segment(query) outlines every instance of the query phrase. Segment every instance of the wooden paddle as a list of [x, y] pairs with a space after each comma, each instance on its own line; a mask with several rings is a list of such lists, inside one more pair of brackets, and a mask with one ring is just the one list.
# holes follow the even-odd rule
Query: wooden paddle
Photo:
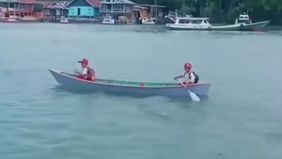
[[[196, 95], [197, 94], [193, 92], [188, 89], [187, 90], [187, 91], [191, 99], [195, 102], [200, 102], [200, 98]], [[183, 84], [183, 82], [178, 79], [180, 78], [173, 78], [176, 80], [185, 88], [187, 87]]]

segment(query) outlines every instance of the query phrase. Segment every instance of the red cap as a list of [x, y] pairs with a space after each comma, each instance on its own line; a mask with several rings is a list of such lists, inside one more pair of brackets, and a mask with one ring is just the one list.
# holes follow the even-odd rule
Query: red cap
[[79, 63], [88, 65], [88, 63], [89, 63], [87, 59], [83, 58], [85, 59], [83, 59], [80, 61], [77, 62]]
[[192, 64], [188, 63], [187, 62], [184, 66], [185, 71], [186, 70], [189, 70], [189, 72], [192, 68]]

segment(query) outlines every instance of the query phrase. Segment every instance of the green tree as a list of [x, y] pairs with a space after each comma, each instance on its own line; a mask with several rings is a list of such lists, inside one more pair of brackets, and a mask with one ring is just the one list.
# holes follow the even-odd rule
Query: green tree
[[154, 4], [155, 1], [157, 4], [166, 6], [167, 10], [172, 10], [179, 9], [179, 11], [182, 15], [191, 14], [194, 16], [206, 16], [210, 17], [213, 21], [218, 22], [227, 21], [225, 22], [234, 23], [235, 18], [242, 12], [248, 12], [254, 21], [260, 20], [264, 20], [269, 19], [275, 24], [282, 24], [282, 0], [156, 0], [132, 0], [137, 3], [141, 3]]

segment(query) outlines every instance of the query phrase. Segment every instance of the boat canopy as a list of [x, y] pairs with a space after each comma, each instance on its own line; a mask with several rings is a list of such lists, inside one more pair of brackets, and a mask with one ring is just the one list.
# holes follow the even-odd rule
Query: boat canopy
[[248, 21], [249, 19], [249, 15], [247, 14], [240, 14], [239, 16], [239, 20], [242, 21]]

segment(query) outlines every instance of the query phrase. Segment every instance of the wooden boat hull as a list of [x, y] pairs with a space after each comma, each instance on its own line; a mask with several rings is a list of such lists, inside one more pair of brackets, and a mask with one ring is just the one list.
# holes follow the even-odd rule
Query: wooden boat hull
[[270, 21], [261, 21], [263, 22], [259, 22], [248, 24], [241, 24], [241, 26], [240, 30], [255, 30], [264, 28], [264, 27], [270, 23]]
[[191, 85], [186, 88], [184, 88], [180, 85], [176, 83], [149, 83], [121, 81], [109, 80], [98, 79], [95, 81], [90, 81], [79, 79], [72, 75], [50, 69], [50, 72], [58, 83], [65, 88], [73, 90], [81, 91], [102, 92], [113, 94], [122, 95], [145, 96], [158, 96], [181, 97], [188, 97], [187, 89], [195, 93], [200, 96], [207, 96], [210, 85], [210, 83], [206, 83], [194, 84]]
[[7, 23], [18, 23], [20, 21], [16, 19], [1, 19], [0, 22]]
[[171, 24], [166, 25], [167, 28], [171, 30], [197, 30], [202, 31], [200, 30], [207, 31], [250, 31], [264, 28], [264, 27], [270, 23], [270, 21], [264, 21], [262, 22], [258, 22], [249, 24], [241, 23], [231, 25], [213, 26], [200, 26], [202, 27], [196, 26], [198, 27], [186, 26], [185, 25], [183, 26], [179, 25]]

